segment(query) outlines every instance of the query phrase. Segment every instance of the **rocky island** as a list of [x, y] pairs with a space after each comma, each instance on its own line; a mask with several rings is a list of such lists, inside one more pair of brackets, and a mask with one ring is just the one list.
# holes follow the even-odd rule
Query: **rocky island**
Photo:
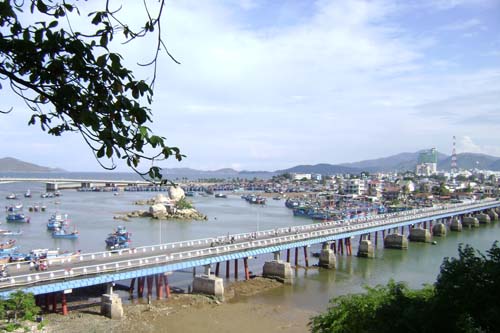
[[186, 198], [182, 188], [171, 186], [168, 190], [168, 196], [163, 194], [159, 194], [148, 200], [143, 200], [135, 202], [136, 205], [149, 205], [149, 210], [138, 210], [122, 215], [116, 216], [113, 218], [118, 219], [127, 220], [132, 217], [148, 217], [163, 220], [173, 219], [184, 220], [208, 220], [207, 216], [196, 210]]

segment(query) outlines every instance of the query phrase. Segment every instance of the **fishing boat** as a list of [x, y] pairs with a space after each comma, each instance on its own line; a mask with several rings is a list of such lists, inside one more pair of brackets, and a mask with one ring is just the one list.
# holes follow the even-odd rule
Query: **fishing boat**
[[76, 239], [79, 237], [79, 233], [77, 230], [69, 231], [63, 228], [56, 228], [52, 233], [52, 237], [58, 239]]
[[16, 231], [6, 230], [0, 230], [0, 236], [15, 236], [22, 235], [23, 233], [23, 231], [21, 230]]
[[47, 229], [52, 231], [67, 225], [69, 220], [67, 214], [61, 215], [63, 214], [57, 213], [53, 213], [55, 214], [52, 214], [48, 221], [47, 225]]
[[0, 243], [0, 250], [4, 250], [13, 248], [15, 246], [16, 240], [12, 239], [9, 240], [5, 242]]
[[17, 199], [17, 197], [15, 193], [11, 193], [5, 197], [7, 198], [5, 199], [13, 200]]
[[30, 189], [29, 189], [25, 192], [24, 197], [27, 198], [31, 198], [32, 196]]
[[115, 250], [119, 249], [128, 248], [131, 241], [130, 237], [131, 235], [124, 226], [118, 226], [114, 233], [109, 234], [107, 238], [105, 239], [106, 247], [110, 250]]
[[19, 223], [28, 223], [30, 222], [30, 218], [21, 213], [9, 213], [6, 218], [7, 223], [8, 222]]
[[217, 193], [213, 196], [215, 196], [215, 198], [227, 198], [227, 195], [222, 193]]
[[15, 212], [21, 210], [23, 208], [23, 204], [21, 203], [16, 203], [18, 204], [10, 205], [6, 206], [6, 211], [9, 212]]

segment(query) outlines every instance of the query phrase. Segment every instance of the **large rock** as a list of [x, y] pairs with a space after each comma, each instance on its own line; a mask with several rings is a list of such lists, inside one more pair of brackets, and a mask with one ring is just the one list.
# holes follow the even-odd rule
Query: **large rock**
[[156, 204], [162, 204], [169, 203], [171, 199], [163, 194], [157, 194], [156, 196], [151, 199], [153, 205]]
[[170, 199], [174, 201], [177, 201], [185, 197], [185, 195], [184, 191], [181, 187], [177, 186], [172, 186], [168, 188], [168, 194]]
[[165, 205], [163, 204], [158, 203], [151, 206], [150, 205], [149, 212], [153, 218], [158, 218], [164, 216], [167, 214], [167, 209]]

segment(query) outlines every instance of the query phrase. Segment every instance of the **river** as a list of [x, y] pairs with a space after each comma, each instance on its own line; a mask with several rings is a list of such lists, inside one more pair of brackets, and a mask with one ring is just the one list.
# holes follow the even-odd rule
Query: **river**
[[[113, 219], [114, 215], [148, 207], [134, 205], [135, 201], [149, 199], [157, 193], [149, 192], [121, 192], [117, 195], [107, 192], [78, 192], [74, 190], [64, 190], [61, 197], [41, 199], [40, 194], [46, 190], [43, 184], [35, 183], [0, 184], [0, 203], [7, 205], [18, 201], [5, 199], [10, 192], [16, 193], [24, 205], [24, 212], [32, 219], [30, 224], [6, 224], [3, 216], [1, 229], [22, 230], [24, 234], [16, 237], [21, 252], [28, 252], [34, 248], [59, 248], [63, 250], [92, 252], [105, 250], [104, 238], [119, 225], [125, 225], [132, 234], [132, 247], [247, 232], [308, 224], [311, 220], [293, 216], [292, 211], [286, 208], [283, 201], [268, 200], [266, 206], [250, 205], [237, 194], [229, 195], [227, 199], [197, 196], [190, 198], [198, 210], [208, 216], [208, 221], [160, 221], [147, 218], [136, 218], [126, 222]], [[437, 245], [410, 243], [408, 250], [383, 250], [380, 240], [375, 259], [337, 256], [337, 268], [333, 270], [306, 269], [300, 268], [296, 270], [296, 279], [293, 285], [271, 290], [245, 300], [249, 302], [272, 304], [282, 304], [312, 311], [323, 311], [333, 296], [362, 291], [364, 285], [384, 284], [390, 279], [407, 282], [411, 287], [418, 288], [423, 284], [434, 282], [444, 257], [456, 256], [459, 243], [467, 243], [483, 251], [489, 249], [494, 241], [499, 239], [500, 222], [489, 225], [482, 225], [479, 229], [465, 230], [461, 233], [450, 233], [444, 238], [435, 238]], [[69, 228], [75, 227], [81, 232], [78, 240], [53, 239], [45, 226], [49, 217], [54, 212], [67, 213], [71, 221]], [[171, 282], [174, 286], [187, 290], [192, 278], [191, 272], [180, 272], [172, 275]], [[263, 262], [272, 258], [271, 254], [249, 260], [250, 271], [261, 274]], [[28, 212], [27, 207], [36, 203], [47, 205], [46, 212]], [[319, 251], [319, 245], [309, 248], [311, 265], [318, 261], [310, 254]], [[29, 187], [34, 197], [26, 199], [23, 194]], [[303, 252], [301, 248], [299, 264], [303, 265]], [[353, 240], [353, 253], [356, 253], [357, 240]], [[221, 275], [225, 277], [225, 265], [221, 265]], [[64, 177], [78, 177], [73, 174], [63, 174]], [[109, 174], [96, 174], [102, 177], [109, 177]], [[238, 268], [244, 269], [241, 262]], [[241, 270], [239, 277], [244, 276]]]

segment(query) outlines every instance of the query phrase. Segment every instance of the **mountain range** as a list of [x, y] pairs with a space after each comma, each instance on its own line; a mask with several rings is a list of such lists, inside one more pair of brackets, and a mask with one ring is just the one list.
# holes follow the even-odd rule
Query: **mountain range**
[[0, 172], [61, 172], [65, 170], [57, 168], [53, 168], [41, 166], [31, 163], [25, 162], [14, 158], [8, 157], [0, 158]]
[[[251, 178], [255, 177], [260, 178], [269, 178], [275, 175], [286, 173], [311, 173], [326, 174], [359, 173], [364, 171], [371, 172], [414, 171], [418, 160], [419, 151], [415, 152], [406, 152], [386, 157], [349, 163], [335, 164], [330, 164], [324, 163], [313, 165], [299, 165], [286, 169], [271, 171], [238, 171], [233, 169], [227, 168], [209, 171], [199, 170], [188, 168], [172, 168], [164, 169], [164, 174], [169, 178], [179, 177], [198, 178]], [[457, 164], [459, 169], [470, 169], [475, 168], [496, 171], [500, 171], [500, 157], [483, 154], [473, 153], [461, 153], [457, 155]], [[65, 170], [46, 167], [18, 160], [10, 157], [0, 158], [0, 172], [60, 172]], [[451, 167], [451, 156], [444, 154], [438, 152], [438, 170], [445, 170], [449, 171]]]

